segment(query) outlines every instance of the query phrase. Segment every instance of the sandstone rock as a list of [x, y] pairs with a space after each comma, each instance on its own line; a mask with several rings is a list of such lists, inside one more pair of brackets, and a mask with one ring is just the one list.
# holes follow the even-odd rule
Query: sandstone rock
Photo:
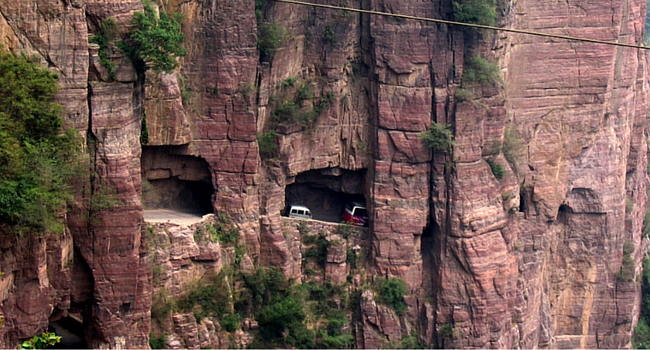
[[184, 347], [190, 349], [200, 349], [199, 332], [197, 325], [196, 320], [193, 314], [189, 313], [190, 314], [176, 314], [172, 316], [174, 327], [173, 329], [175, 333], [182, 337], [184, 342]]

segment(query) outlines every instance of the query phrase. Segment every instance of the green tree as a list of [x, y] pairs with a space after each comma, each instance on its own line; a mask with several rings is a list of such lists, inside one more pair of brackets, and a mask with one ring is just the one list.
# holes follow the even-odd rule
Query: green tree
[[427, 147], [435, 151], [444, 152], [449, 152], [455, 144], [453, 140], [453, 135], [450, 129], [450, 125], [440, 124], [432, 121], [432, 125], [428, 128], [427, 132], [420, 133], [419, 135]]
[[497, 24], [496, 0], [452, 0], [452, 15], [454, 20], [459, 22], [477, 24], [482, 25], [493, 26]]
[[462, 84], [464, 86], [475, 84], [484, 84], [495, 85], [501, 81], [499, 70], [497, 65], [489, 62], [484, 58], [477, 56], [473, 56], [466, 61], [463, 69]]
[[393, 306], [397, 313], [401, 313], [405, 311], [407, 306], [404, 301], [404, 297], [407, 291], [406, 283], [401, 279], [392, 277], [388, 279], [380, 278], [376, 280], [376, 288], [379, 295], [377, 299], [380, 303], [388, 304]]
[[286, 28], [280, 25], [275, 21], [258, 25], [258, 47], [263, 61], [271, 61], [278, 49], [288, 41], [288, 34]]
[[144, 7], [144, 12], [135, 12], [132, 20], [136, 28], [129, 36], [132, 43], [130, 47], [124, 44], [120, 45], [122, 49], [132, 54], [132, 57], [142, 61], [156, 72], [172, 72], [178, 65], [177, 58], [186, 55], [186, 51], [183, 47], [184, 36], [181, 30], [182, 15], [178, 14], [169, 14], [160, 10], [158, 17], [151, 4], [147, 1], [143, 1]]
[[0, 221], [9, 225], [19, 233], [28, 232], [63, 231], [63, 225], [59, 219], [60, 213], [64, 211], [66, 202], [71, 199], [69, 182], [78, 172], [79, 139], [75, 137], [72, 131], [66, 133], [62, 132], [61, 106], [53, 102], [53, 98], [58, 89], [56, 82], [59, 76], [39, 66], [36, 60], [26, 56], [8, 53], [0, 53]]

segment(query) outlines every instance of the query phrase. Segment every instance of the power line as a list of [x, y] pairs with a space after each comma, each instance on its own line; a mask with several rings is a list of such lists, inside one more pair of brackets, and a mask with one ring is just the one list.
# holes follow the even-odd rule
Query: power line
[[273, 1], [300, 5], [355, 12], [368, 14], [416, 20], [421, 21], [476, 28], [515, 33], [568, 40], [577, 41], [616, 46], [640, 49], [650, 49], [650, 47], [623, 43], [614, 42], [592, 39], [575, 37], [564, 35], [537, 32], [515, 29], [505, 28], [483, 25], [428, 18], [406, 15], [389, 13], [369, 10], [365, 10], [353, 8], [311, 3], [307, 2], [292, 0], [275, 0]]

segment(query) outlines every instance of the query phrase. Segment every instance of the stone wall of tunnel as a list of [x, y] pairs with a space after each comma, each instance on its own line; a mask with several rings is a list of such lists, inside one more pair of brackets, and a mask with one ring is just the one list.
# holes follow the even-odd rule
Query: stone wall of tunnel
[[288, 179], [285, 191], [286, 205], [296, 204], [307, 206], [312, 211], [313, 219], [334, 222], [341, 222], [345, 204], [353, 201], [365, 203], [366, 199], [365, 180], [366, 170], [352, 171], [337, 168], [328, 168], [304, 172]]
[[143, 203], [144, 209], [171, 209], [180, 211], [204, 214], [213, 212], [213, 200], [214, 188], [208, 163], [202, 158], [187, 154], [186, 146], [143, 146], [142, 165], [143, 193]]

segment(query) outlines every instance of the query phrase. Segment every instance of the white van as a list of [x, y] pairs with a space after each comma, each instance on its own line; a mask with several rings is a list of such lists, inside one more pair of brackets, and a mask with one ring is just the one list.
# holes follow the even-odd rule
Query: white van
[[287, 212], [288, 216], [292, 218], [305, 219], [311, 219], [312, 217], [311, 211], [306, 207], [305, 206], [297, 205], [290, 205]]

